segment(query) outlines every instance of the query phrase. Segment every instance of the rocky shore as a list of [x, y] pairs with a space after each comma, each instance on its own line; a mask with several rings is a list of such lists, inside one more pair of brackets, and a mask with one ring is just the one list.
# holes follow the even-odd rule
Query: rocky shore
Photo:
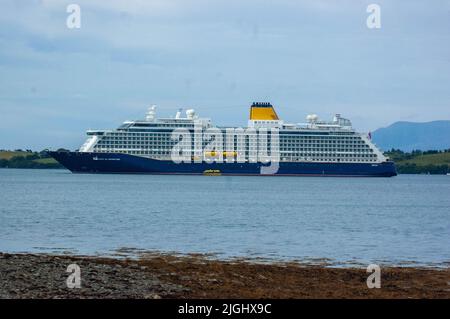
[[[144, 256], [138, 259], [126, 259], [26, 254], [12, 254], [0, 253], [0, 298], [146, 298], [150, 299], [173, 298], [446, 298], [450, 298], [450, 269], [437, 269], [389, 267], [381, 267], [381, 289], [368, 289], [366, 283], [369, 274], [362, 268], [331, 268], [323, 266], [288, 263], [265, 264], [248, 261], [227, 261], [213, 260], [200, 256], [179, 256], [159, 254]], [[68, 288], [66, 281], [70, 274], [66, 268], [72, 264], [79, 265], [81, 272], [81, 288]]]

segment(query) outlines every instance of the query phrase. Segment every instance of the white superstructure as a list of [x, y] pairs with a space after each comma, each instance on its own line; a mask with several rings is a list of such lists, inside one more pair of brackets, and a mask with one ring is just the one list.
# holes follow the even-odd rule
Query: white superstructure
[[[279, 130], [279, 141], [280, 161], [291, 162], [326, 162], [375, 163], [385, 162], [387, 159], [365, 134], [355, 132], [350, 121], [337, 113], [331, 121], [322, 121], [315, 113], [306, 117], [306, 123], [290, 124], [278, 119], [249, 120], [248, 127], [253, 129], [268, 128], [275, 128]], [[213, 127], [210, 119], [199, 117], [193, 109], [188, 109], [183, 118], [181, 111], [177, 112], [174, 118], [156, 118], [156, 106], [151, 106], [148, 111], [144, 120], [125, 121], [119, 128], [112, 130], [88, 130], [88, 139], [79, 150], [80, 152], [121, 153], [144, 157], [159, 159], [170, 159], [171, 151], [177, 141], [170, 138], [174, 129], [183, 128], [193, 132], [196, 125], [203, 131]], [[246, 143], [246, 152], [258, 150], [258, 145], [249, 138]], [[231, 152], [237, 151], [233, 142], [233, 149], [224, 141], [224, 150]], [[219, 127], [220, 130], [225, 131], [227, 127]], [[256, 105], [256, 107], [266, 107], [267, 103], [262, 106]], [[251, 129], [249, 135], [253, 134]]]

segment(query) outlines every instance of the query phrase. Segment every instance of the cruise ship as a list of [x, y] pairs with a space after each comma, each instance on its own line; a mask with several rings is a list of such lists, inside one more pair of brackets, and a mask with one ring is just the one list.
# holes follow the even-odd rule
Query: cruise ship
[[376, 146], [371, 140], [370, 135], [356, 132], [352, 127], [351, 121], [336, 113], [331, 121], [323, 121], [314, 114], [307, 115], [305, 123], [287, 123], [279, 118], [272, 104], [265, 102], [254, 102], [251, 106], [247, 128], [227, 127], [215, 127], [210, 119], [199, 117], [193, 109], [187, 109], [184, 116], [180, 109], [173, 118], [157, 118], [155, 105], [150, 107], [144, 119], [125, 122], [116, 129], [108, 130], [87, 130], [87, 141], [76, 152], [62, 151], [49, 151], [50, 155], [73, 173], [130, 173], [153, 174], [237, 175], [313, 176], [391, 177], [396, 175], [395, 165]]

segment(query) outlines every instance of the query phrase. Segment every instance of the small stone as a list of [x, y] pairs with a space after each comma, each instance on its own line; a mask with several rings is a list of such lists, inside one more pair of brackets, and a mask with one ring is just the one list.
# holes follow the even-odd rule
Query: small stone
[[208, 279], [207, 281], [212, 283], [216, 283], [219, 281], [217, 279], [213, 278], [212, 279]]
[[144, 295], [144, 299], [161, 299], [163, 298], [159, 295], [154, 293], [150, 294], [148, 294]]

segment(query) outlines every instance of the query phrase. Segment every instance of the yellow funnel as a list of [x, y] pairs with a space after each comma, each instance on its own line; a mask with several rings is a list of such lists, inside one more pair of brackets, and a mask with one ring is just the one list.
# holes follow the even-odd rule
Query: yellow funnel
[[277, 120], [279, 119], [273, 107], [270, 103], [264, 102], [255, 102], [251, 105], [250, 114], [250, 120]]

